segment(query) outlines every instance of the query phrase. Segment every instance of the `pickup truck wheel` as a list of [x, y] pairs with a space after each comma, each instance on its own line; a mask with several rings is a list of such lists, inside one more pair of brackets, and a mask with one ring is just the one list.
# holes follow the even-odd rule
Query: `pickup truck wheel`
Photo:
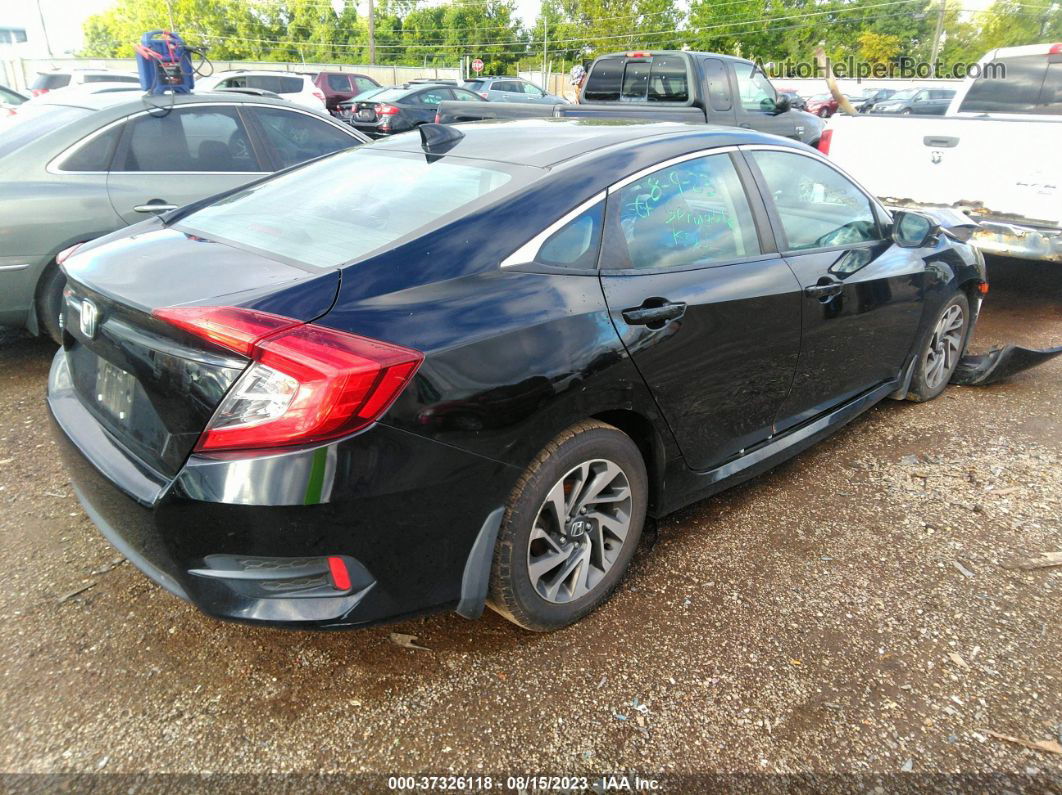
[[964, 293], [957, 293], [944, 305], [920, 346], [908, 398], [914, 402], [924, 402], [939, 396], [947, 386], [964, 352], [971, 329], [969, 301]]
[[616, 427], [588, 420], [569, 428], [547, 445], [521, 477], [511, 494], [497, 541], [492, 568], [488, 606], [509, 620], [532, 631], [549, 631], [574, 623], [604, 602], [620, 582], [638, 546], [646, 513], [648, 485], [645, 463], [636, 444]]
[[47, 267], [38, 283], [36, 294], [36, 311], [38, 327], [41, 333], [49, 337], [58, 344], [62, 344], [62, 332], [59, 325], [59, 316], [62, 304], [62, 295], [66, 282], [65, 276], [55, 263], [51, 263]]

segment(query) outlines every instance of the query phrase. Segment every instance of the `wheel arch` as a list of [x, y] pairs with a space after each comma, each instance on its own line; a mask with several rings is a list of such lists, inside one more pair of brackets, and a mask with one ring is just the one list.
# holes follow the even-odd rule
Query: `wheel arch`
[[648, 476], [649, 486], [648, 511], [650, 515], [655, 515], [662, 502], [666, 456], [664, 441], [651, 420], [642, 414], [629, 409], [602, 410], [589, 418], [612, 425], [632, 439], [642, 455]]

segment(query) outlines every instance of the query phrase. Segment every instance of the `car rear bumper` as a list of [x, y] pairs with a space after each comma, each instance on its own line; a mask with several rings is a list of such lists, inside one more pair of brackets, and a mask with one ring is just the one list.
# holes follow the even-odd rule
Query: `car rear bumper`
[[[461, 604], [463, 614], [477, 614], [467, 603], [470, 558], [479, 539], [519, 475], [513, 468], [380, 423], [348, 439], [320, 447], [265, 455], [230, 454], [212, 458], [193, 455], [174, 479], [168, 480], [138, 464], [94, 419], [70, 387], [64, 353], [58, 352], [50, 373], [48, 402], [60, 448], [78, 498], [103, 535], [140, 570], [162, 587], [218, 618], [293, 627], [330, 628], [360, 626]], [[341, 560], [350, 582], [338, 581], [329, 567], [333, 557]], [[471, 577], [485, 582], [479, 571]]]

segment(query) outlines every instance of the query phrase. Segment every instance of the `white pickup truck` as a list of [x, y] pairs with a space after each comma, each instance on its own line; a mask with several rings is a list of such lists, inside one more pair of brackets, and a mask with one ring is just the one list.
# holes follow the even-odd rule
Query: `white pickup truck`
[[[965, 80], [944, 117], [865, 115], [832, 117], [818, 147], [888, 204], [902, 208], [954, 208], [978, 222], [972, 241], [981, 251], [1062, 263], [1062, 43], [995, 49], [981, 59], [982, 75]], [[1005, 65], [1005, 79], [984, 69], [989, 63]]]

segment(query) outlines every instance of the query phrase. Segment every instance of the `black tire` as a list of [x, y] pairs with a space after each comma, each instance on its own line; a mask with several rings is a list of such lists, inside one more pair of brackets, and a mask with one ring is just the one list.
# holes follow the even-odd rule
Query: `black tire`
[[[916, 364], [907, 398], [914, 402], [924, 402], [934, 399], [944, 391], [966, 347], [971, 330], [969, 301], [964, 293], [958, 292], [945, 303], [929, 326], [918, 347]], [[947, 360], [941, 372], [934, 377], [931, 373], [932, 364], [930, 355], [942, 350], [939, 328], [945, 317], [953, 311], [953, 307], [957, 307], [962, 314], [962, 324], [958, 332], [958, 344], [953, 356]]]
[[[524, 628], [535, 631], [549, 631], [572, 624], [606, 601], [622, 579], [636, 550], [645, 520], [648, 492], [646, 468], [639, 449], [629, 437], [614, 427], [597, 421], [585, 421], [566, 430], [547, 445], [521, 477], [509, 498], [495, 549], [491, 575], [488, 605], [504, 617]], [[581, 466], [599, 466], [611, 463], [620, 470], [628, 485], [629, 501], [614, 509], [629, 516], [629, 526], [612, 563], [602, 572], [593, 570], [590, 557], [571, 574], [573, 581], [585, 576], [584, 584], [592, 576], [599, 578], [579, 597], [573, 584], [568, 601], [551, 601], [537, 589], [549, 589], [548, 573], [552, 571], [558, 581], [568, 565], [564, 561], [533, 582], [531, 570], [533, 544], [543, 545], [541, 512], [548, 514], [547, 499], [553, 489], [568, 484], [568, 477]], [[616, 538], [604, 536], [603, 526], [595, 523], [592, 530], [581, 531], [559, 544], [551, 542], [554, 552], [545, 547], [546, 554], [558, 555], [570, 544], [572, 553], [568, 559], [574, 561], [581, 543], [591, 557], [594, 549], [612, 549]], [[589, 474], [571, 494], [573, 504], [581, 501], [577, 496], [590, 479]], [[569, 523], [581, 519], [573, 510]], [[614, 494], [625, 493], [622, 486]], [[608, 477], [600, 473], [592, 477]]]
[[59, 317], [63, 299], [62, 295], [66, 282], [65, 277], [57, 265], [53, 263], [48, 265], [38, 283], [36, 294], [36, 311], [38, 327], [41, 334], [49, 337], [57, 344], [62, 344], [62, 332], [59, 325]]
[[899, 113], [902, 115], [912, 115], [912, 110], [910, 109], [904, 109]]

